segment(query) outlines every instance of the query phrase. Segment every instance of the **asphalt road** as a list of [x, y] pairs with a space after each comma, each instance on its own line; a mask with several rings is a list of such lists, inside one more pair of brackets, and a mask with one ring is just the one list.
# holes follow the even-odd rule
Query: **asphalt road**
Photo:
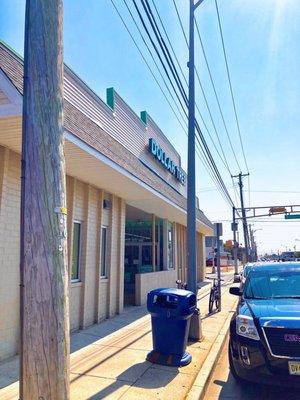
[[210, 381], [204, 400], [300, 400], [300, 391], [296, 389], [292, 390], [293, 389], [273, 386], [275, 387], [259, 385], [254, 383], [241, 385], [236, 382], [230, 373], [227, 355], [227, 352], [228, 340], [218, 361], [215, 371]]

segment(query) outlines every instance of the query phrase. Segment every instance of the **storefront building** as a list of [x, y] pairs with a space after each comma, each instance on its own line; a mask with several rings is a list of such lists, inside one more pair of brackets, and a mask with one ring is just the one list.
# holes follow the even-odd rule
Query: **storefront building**
[[[181, 166], [180, 156], [149, 115], [144, 111], [138, 117], [113, 88], [108, 89], [106, 104], [66, 66], [64, 74], [64, 115], [65, 149], [67, 176], [68, 238], [68, 257], [70, 277], [70, 322], [72, 331], [81, 329], [122, 312], [124, 306], [144, 304], [149, 290], [159, 286], [175, 286], [176, 279], [186, 280], [186, 175]], [[19, 336], [19, 270], [20, 192], [20, 155], [21, 151], [23, 62], [6, 44], [0, 43], [0, 268], [2, 278], [0, 282], [0, 360], [17, 353]], [[197, 250], [198, 280], [202, 281], [205, 271], [205, 235], [212, 235], [212, 224], [198, 208], [197, 213]]]

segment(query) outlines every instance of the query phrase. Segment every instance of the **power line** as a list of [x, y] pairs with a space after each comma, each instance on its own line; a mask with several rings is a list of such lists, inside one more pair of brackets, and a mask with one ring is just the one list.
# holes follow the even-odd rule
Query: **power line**
[[[162, 19], [160, 15], [154, 0], [152, 0], [152, 3], [155, 9], [157, 15], [159, 19], [161, 25], [171, 49], [184, 80], [186, 84], [187, 86], [188, 82], [186, 77], [183, 71], [180, 63], [177, 56], [169, 36]], [[225, 167], [228, 171], [231, 176], [231, 172], [229, 169], [228, 163], [225, 156], [224, 152], [222, 151], [224, 158], [225, 159], [222, 158], [216, 145], [213, 139], [205, 122], [197, 104], [196, 103], [196, 107], [199, 113], [202, 122], [204, 127], [205, 127], [206, 131], [209, 136], [212, 143], [217, 153]], [[219, 143], [221, 147], [221, 150], [223, 150], [221, 144], [219, 139]]]
[[[218, 133], [216, 132], [219, 144], [221, 148], [222, 153], [224, 157], [224, 161], [220, 154], [211, 135], [207, 126], [204, 120], [196, 102], [196, 107], [206, 131], [209, 136], [214, 147], [219, 157], [231, 176], [232, 174], [229, 168], [229, 166], [221, 144]], [[160, 15], [154, 0], [151, 1], [156, 11], [158, 17], [167, 39], [178, 66], [185, 81], [186, 85], [188, 85], [187, 79], [182, 69], [175, 51]], [[182, 22], [175, 3], [174, 4], [177, 14], [186, 42], [188, 48], [188, 43], [183, 27]], [[233, 182], [235, 201], [238, 202], [237, 195], [237, 191], [232, 178], [232, 184]], [[200, 82], [201, 87], [206, 103], [207, 108], [209, 109], [209, 113], [211, 114], [201, 83]], [[199, 82], [200, 80], [197, 70], [195, 68]], [[220, 109], [223, 119], [224, 120], [224, 118], [221, 110]], [[225, 128], [227, 130], [226, 125], [224, 121]], [[210, 70], [208, 65], [209, 72], [211, 76]], [[212, 82], [213, 86], [214, 86], [213, 80]], [[218, 103], [219, 103], [218, 97], [217, 99]], [[215, 131], [216, 131], [215, 125], [214, 127]], [[218, 107], [220, 108], [220, 103]], [[230, 142], [230, 138], [228, 136], [229, 140]], [[205, 51], [204, 53], [206, 58]], [[234, 153], [235, 159], [236, 157]], [[201, 42], [201, 37], [200, 40]]]
[[[170, 107], [175, 116], [180, 124], [185, 134], [187, 135], [187, 131], [183, 126], [170, 102], [150, 66], [133, 36], [126, 23], [113, 0], [111, 2], [123, 24], [128, 33], [142, 58], [144, 62], [147, 66], [153, 78], [164, 96]], [[141, 36], [143, 41], [147, 48], [154, 62], [156, 67], [160, 74], [166, 87], [178, 110], [181, 114], [181, 112], [164, 78], [148, 45], [144, 38], [126, 1], [127, 0], [123, 0], [125, 5], [133, 20], [133, 21]], [[197, 147], [196, 152], [201, 162], [204, 166], [212, 180], [218, 187], [218, 183], [214, 175], [212, 175], [208, 162], [206, 159], [205, 154], [203, 148], [200, 148], [201, 144], [197, 136]], [[221, 193], [225, 200], [227, 200], [222, 191]]]
[[[221, 116], [227, 137], [229, 141], [230, 146], [239, 170], [241, 170], [238, 160], [231, 141], [225, 120], [221, 107], [218, 95], [217, 94], [215, 86], [209, 64], [207, 59], [206, 54], [200, 34], [197, 22], [195, 17], [195, 23], [202, 50], [206, 64], [209, 74], [211, 83], [214, 91], [218, 106]], [[197, 69], [195, 68], [196, 75], [205, 101], [206, 106], [209, 112], [211, 119], [221, 150], [226, 162], [225, 166], [228, 171], [231, 178], [234, 189], [235, 202], [238, 202], [237, 194], [237, 190], [235, 186], [234, 187], [234, 182], [232, 177], [232, 173], [230, 170], [223, 148], [211, 114], [202, 84], [201, 83], [199, 75]], [[173, 3], [176, 13], [187, 47], [189, 48], [188, 40], [184, 28], [180, 14], [176, 4], [175, 0], [173, 0]], [[198, 111], [200, 112], [196, 105]]]
[[[178, 100], [182, 108], [184, 109], [184, 107], [182, 103], [182, 101], [176, 89], [168, 71], [161, 57], [161, 55], [158, 50], [147, 27], [142, 15], [139, 9], [135, 0], [132, 0], [139, 17], [139, 18], [148, 37], [152, 46], [153, 47], [162, 66], [165, 73]], [[182, 91], [179, 87], [179, 92], [181, 93]], [[172, 74], [172, 69], [171, 72]]]
[[221, 106], [218, 94], [217, 93], [215, 84], [212, 75], [211, 69], [209, 64], [208, 61], [206, 53], [200, 33], [200, 32], [196, 18], [195, 17], [195, 22], [196, 30], [199, 40], [202, 51], [207, 69], [209, 74], [210, 80], [216, 100], [223, 124], [226, 133], [230, 146], [232, 152], [234, 156], [239, 171], [241, 171], [241, 168], [237, 158], [237, 156], [232, 143], [225, 120], [223, 112]]
[[[229, 175], [232, 175], [222, 144], [215, 124], [209, 104], [202, 84], [200, 78], [197, 68], [195, 66], [195, 71], [197, 79], [198, 82], [203, 96], [206, 107], [209, 114], [212, 125], [216, 135], [224, 159], [223, 160], [221, 156], [215, 145], [214, 146], [225, 167], [229, 173]], [[189, 46], [186, 33], [185, 32], [180, 14], [177, 7], [175, 0], [173, 0], [173, 4], [175, 8], [176, 13], [185, 41], [187, 48], [189, 48]], [[202, 120], [203, 120], [201, 113], [197, 104], [198, 103], [195, 103], [197, 110], [199, 113]], [[214, 142], [209, 132], [208, 132], [211, 139], [214, 145]], [[208, 131], [207, 126], [206, 129]]]
[[175, 58], [177, 64], [180, 70], [186, 84], [187, 86], [188, 84], [188, 82], [183, 70], [177, 56], [171, 41], [168, 34], [166, 30], [163, 22], [157, 7], [155, 3], [155, 0], [152, 0], [152, 3], [155, 9], [155, 10], [160, 22], [166, 37], [172, 52]]
[[[173, 69], [175, 64], [166, 59], [171, 58], [170, 53], [164, 50], [164, 44], [161, 42], [159, 33], [156, 31], [157, 25], [155, 25], [151, 19], [153, 15], [151, 16], [148, 9], [150, 6], [147, 0], [141, 0], [148, 19], [150, 23], [160, 47], [166, 60], [180, 92], [187, 104], [187, 96], [181, 84], [177, 73], [176, 75]], [[233, 202], [230, 196], [219, 172], [213, 159], [197, 120], [195, 122], [196, 129], [198, 133], [202, 143], [205, 150], [205, 154], [212, 169], [230, 204], [233, 205]], [[132, 0], [142, 24], [148, 36], [150, 41], [156, 52], [158, 56], [160, 61], [163, 65], [165, 71], [172, 86], [173, 90], [175, 90], [174, 87], [173, 82], [171, 82], [170, 76], [164, 64], [157, 48], [152, 38], [139, 9], [137, 5], [135, 0]]]
[[[197, 139], [198, 143], [204, 156], [203, 161], [204, 159], [205, 166], [208, 166], [212, 172], [214, 177], [214, 180], [220, 188], [222, 195], [224, 194], [228, 202], [232, 204], [232, 200], [226, 188], [218, 170], [210, 153], [202, 133], [197, 123], [197, 131], [202, 142], [201, 144], [198, 137]], [[140, 12], [135, 1], [133, 0], [135, 7], [143, 26], [156, 53], [162, 65], [170, 83], [175, 94], [177, 98], [180, 103], [181, 108], [184, 110], [184, 114], [186, 114], [186, 109], [184, 109], [182, 102], [176, 90], [169, 74], [160, 54], [159, 53], [147, 28]], [[128, 28], [124, 20], [121, 16], [120, 12], [117, 13], [121, 19], [127, 30], [131, 33]], [[175, 81], [180, 93], [182, 90], [182, 85], [180, 89], [180, 84], [175, 78]], [[172, 65], [169, 61], [168, 65], [171, 70], [173, 76], [174, 72], [171, 66]], [[111, 0], [117, 12], [118, 11], [116, 5]], [[167, 57], [166, 52], [163, 52], [166, 59]], [[134, 41], [136, 46], [138, 47], [136, 41]], [[131, 34], [131, 38], [133, 39], [133, 35]], [[145, 57], [142, 57], [144, 60], [145, 62]], [[159, 38], [156, 39], [159, 41]], [[182, 95], [184, 97], [183, 92]]]
[[[144, 56], [142, 52], [133, 35], [129, 29], [126, 23], [114, 2], [114, 0], [111, 0], [111, 2], [116, 11], [124, 26], [131, 38], [133, 42], [144, 62], [148, 68], [153, 78], [164, 96], [172, 111], [183, 130], [185, 129], [182, 123], [179, 119], [177, 114], [174, 109], [161, 86], [160, 82], [159, 82], [154, 73], [148, 62]], [[144, 39], [140, 30], [137, 24], [136, 23], [136, 28], [138, 29], [141, 36], [153, 60], [158, 70], [163, 81], [165, 82], [163, 75], [162, 75], [149, 47], [148, 47], [147, 43]], [[178, 106], [171, 91], [169, 90], [169, 94], [174, 102], [175, 105], [179, 113], [183, 119], [184, 119]], [[130, 14], [131, 12], [126, 1], [127, 0], [123, 0], [126, 7], [129, 12]], [[133, 18], [134, 22], [136, 21]]]
[[235, 117], [240, 143], [244, 160], [247, 171], [249, 174], [249, 170], [246, 158], [242, 139], [239, 121], [236, 106], [235, 100], [233, 92], [232, 84], [230, 75], [229, 68], [226, 51], [223, 33], [220, 16], [217, 0], [215, 0], [215, 4], [216, 8], [218, 23], [221, 39], [223, 52], [226, 68], [229, 85], [230, 89], [231, 97], [233, 105]]

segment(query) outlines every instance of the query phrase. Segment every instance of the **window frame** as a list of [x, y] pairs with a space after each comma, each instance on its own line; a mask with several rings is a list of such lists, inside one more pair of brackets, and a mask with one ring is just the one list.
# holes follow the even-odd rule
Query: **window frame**
[[[72, 251], [71, 270], [71, 283], [76, 283], [81, 282], [81, 255], [82, 239], [81, 241], [82, 235], [82, 221], [78, 220], [73, 220], [73, 224], [72, 229], [73, 229], [72, 236]], [[73, 262], [74, 242], [74, 224], [78, 224], [80, 228], [79, 229], [79, 236], [78, 255], [78, 265], [77, 272], [78, 278], [72, 278]]]
[[[108, 279], [107, 257], [108, 249], [108, 234], [109, 226], [105, 225], [101, 225], [100, 230], [101, 228], [100, 243], [100, 279]], [[104, 270], [105, 274], [103, 276], [102, 271], [103, 251], [103, 231], [104, 229], [106, 233], [105, 236], [105, 245], [104, 249], [105, 249]]]
[[[175, 270], [175, 266], [174, 262], [175, 258], [175, 229], [174, 222], [168, 220], [167, 225], [168, 223], [167, 234], [167, 265], [168, 263], [167, 268], [169, 270]], [[172, 266], [170, 266], [170, 258], [169, 247], [169, 243], [171, 243], [171, 248], [170, 249], [172, 260]], [[169, 240], [169, 235], [171, 232], [171, 242]], [[172, 227], [171, 228], [171, 229], [168, 228]]]

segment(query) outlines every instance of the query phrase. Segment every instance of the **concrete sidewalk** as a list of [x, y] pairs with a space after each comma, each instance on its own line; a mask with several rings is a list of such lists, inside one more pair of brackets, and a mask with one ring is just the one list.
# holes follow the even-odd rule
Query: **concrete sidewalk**
[[[193, 355], [192, 363], [182, 368], [170, 367], [152, 364], [144, 360], [147, 354], [152, 348], [151, 323], [145, 307], [135, 307], [128, 309], [120, 315], [103, 323], [73, 334], [71, 338], [71, 400], [102, 399], [170, 399], [198, 399], [203, 396], [204, 390], [227, 333], [229, 322], [237, 300], [234, 296], [229, 295], [227, 286], [223, 286], [222, 312], [207, 316], [208, 304], [209, 284], [198, 291], [199, 304], [201, 311], [204, 340], [200, 342], [189, 343], [187, 350]], [[0, 400], [18, 400], [18, 358], [16, 357], [0, 365]]]

